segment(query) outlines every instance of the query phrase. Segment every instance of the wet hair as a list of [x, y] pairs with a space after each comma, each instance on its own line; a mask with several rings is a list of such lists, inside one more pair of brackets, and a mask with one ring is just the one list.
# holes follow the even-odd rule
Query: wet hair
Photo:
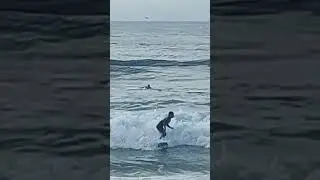
[[170, 116], [174, 116], [174, 114], [171, 110], [168, 114]]

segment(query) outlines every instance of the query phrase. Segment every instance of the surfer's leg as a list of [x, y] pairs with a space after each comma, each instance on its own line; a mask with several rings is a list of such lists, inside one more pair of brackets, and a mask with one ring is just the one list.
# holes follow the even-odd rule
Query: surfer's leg
[[162, 129], [160, 139], [166, 136], [166, 132]]
[[164, 137], [165, 130], [164, 130], [162, 125], [158, 124], [156, 127], [160, 134], [161, 134], [160, 139]]
[[164, 138], [166, 136], [166, 132], [164, 130], [161, 132], [161, 136], [160, 139]]
[[164, 130], [163, 135], [164, 138], [166, 136], [166, 132]]
[[163, 129], [161, 128], [163, 127], [158, 124], [156, 127], [160, 134], [161, 132], [162, 134]]

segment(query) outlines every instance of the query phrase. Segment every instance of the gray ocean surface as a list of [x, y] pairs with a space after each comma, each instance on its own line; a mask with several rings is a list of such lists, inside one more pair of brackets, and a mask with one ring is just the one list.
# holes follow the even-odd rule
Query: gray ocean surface
[[[108, 98], [106, 92], [107, 88], [100, 81], [105, 80], [107, 48], [105, 41], [107, 26], [108, 16], [96, 14], [91, 1], [89, 2], [82, 1], [85, 5], [80, 5], [75, 2], [62, 2], [14, 1], [3, 4], [0, 8], [0, 121], [0, 179], [17, 180], [35, 180], [72, 179], [85, 180], [89, 179], [104, 180], [108, 178], [108, 156], [105, 144], [108, 137], [108, 130], [106, 120], [109, 116], [106, 112]], [[84, 7], [92, 11], [91, 15], [78, 10]], [[61, 13], [47, 12], [50, 10], [57, 10]], [[70, 13], [70, 7], [78, 7]], [[31, 12], [36, 9], [38, 13]]]
[[319, 1], [304, 1], [300, 0], [274, 1], [217, 0], [212, 2], [213, 26], [211, 35], [213, 67], [215, 71], [211, 81], [212, 105], [214, 117], [211, 124], [214, 134], [211, 145], [214, 157], [211, 164], [214, 179], [219, 180], [320, 180], [320, 174], [320, 133], [319, 129], [320, 111], [320, 85], [319, 81], [320, 49], [320, 32]]
[[[150, 22], [111, 22], [110, 49], [111, 58], [110, 75], [110, 143], [111, 179], [210, 179], [210, 79], [209, 54], [210, 44], [210, 22]], [[170, 124], [174, 129], [167, 129], [167, 136], [165, 140], [170, 145], [166, 151], [157, 149], [157, 144], [160, 136], [155, 127], [159, 121], [163, 119], [169, 111], [175, 112], [175, 117]], [[143, 89], [149, 83], [153, 89]]]

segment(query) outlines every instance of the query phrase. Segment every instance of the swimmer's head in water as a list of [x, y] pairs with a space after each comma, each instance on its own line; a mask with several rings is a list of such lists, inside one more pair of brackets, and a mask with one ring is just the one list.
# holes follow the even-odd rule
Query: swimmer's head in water
[[169, 118], [173, 118], [174, 116], [174, 114], [171, 110], [168, 115]]

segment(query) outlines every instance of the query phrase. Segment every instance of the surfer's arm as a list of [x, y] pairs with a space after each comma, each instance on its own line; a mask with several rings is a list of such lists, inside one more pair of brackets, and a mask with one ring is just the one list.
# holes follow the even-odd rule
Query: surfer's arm
[[169, 126], [169, 124], [167, 124], [168, 127], [172, 129], [175, 129], [173, 127]]

